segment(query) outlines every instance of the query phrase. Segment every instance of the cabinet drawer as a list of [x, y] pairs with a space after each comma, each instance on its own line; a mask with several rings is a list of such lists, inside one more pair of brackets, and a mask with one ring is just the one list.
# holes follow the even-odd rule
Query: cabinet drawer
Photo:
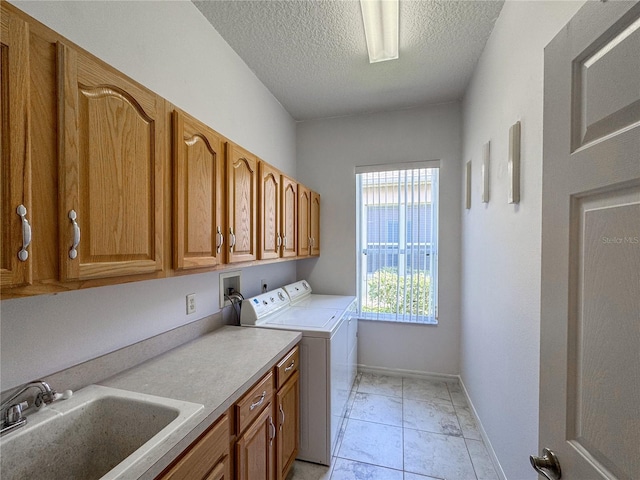
[[230, 452], [229, 435], [229, 420], [226, 414], [215, 425], [189, 448], [181, 459], [165, 474], [160, 476], [158, 480], [191, 480], [208, 478], [206, 474], [211, 474], [213, 469], [217, 471], [220, 467], [228, 469], [228, 456]]
[[247, 393], [235, 404], [237, 427], [237, 433], [238, 435], [256, 418], [266, 405], [270, 404], [273, 394], [273, 374], [271, 371], [266, 375]]
[[299, 368], [299, 347], [295, 346], [276, 366], [277, 378], [277, 389], [280, 389], [286, 382]]

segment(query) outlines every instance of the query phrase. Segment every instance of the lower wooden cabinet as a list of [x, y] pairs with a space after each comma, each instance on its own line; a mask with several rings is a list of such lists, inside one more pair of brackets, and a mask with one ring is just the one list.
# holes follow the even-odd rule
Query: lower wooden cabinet
[[272, 403], [269, 403], [263, 411], [236, 442], [236, 478], [239, 480], [273, 480], [275, 467], [275, 444], [276, 428], [273, 419]]
[[187, 449], [177, 461], [155, 480], [285, 480], [298, 453], [299, 444], [299, 350], [297, 346], [283, 356], [273, 368], [249, 389], [218, 421]]
[[157, 480], [231, 480], [230, 432], [228, 415], [224, 415], [202, 437], [193, 444], [172, 468], [160, 476]]
[[276, 459], [276, 480], [284, 480], [289, 472], [298, 453], [299, 443], [299, 374], [297, 370], [287, 381], [283, 387], [277, 392], [276, 399], [276, 418], [278, 418], [277, 444]]

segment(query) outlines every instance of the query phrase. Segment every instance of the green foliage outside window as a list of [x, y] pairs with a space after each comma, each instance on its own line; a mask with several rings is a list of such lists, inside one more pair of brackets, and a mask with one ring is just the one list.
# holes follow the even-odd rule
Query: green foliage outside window
[[411, 275], [399, 276], [396, 268], [385, 267], [375, 272], [367, 281], [367, 298], [362, 307], [364, 312], [394, 313], [418, 315], [429, 315], [431, 311], [430, 298], [431, 279], [428, 272], [421, 271]]

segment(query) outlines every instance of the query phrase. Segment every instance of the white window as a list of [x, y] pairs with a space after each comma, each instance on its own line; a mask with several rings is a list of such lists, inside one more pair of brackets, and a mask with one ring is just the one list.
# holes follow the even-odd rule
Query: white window
[[356, 167], [357, 236], [358, 254], [358, 295], [360, 318], [366, 319], [431, 324], [437, 324], [438, 274], [438, 162], [421, 162], [416, 164], [364, 167]]

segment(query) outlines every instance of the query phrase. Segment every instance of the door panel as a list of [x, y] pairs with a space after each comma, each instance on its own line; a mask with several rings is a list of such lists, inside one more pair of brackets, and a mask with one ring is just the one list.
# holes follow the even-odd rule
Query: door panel
[[261, 161], [260, 164], [260, 207], [261, 211], [260, 226], [260, 259], [272, 259], [279, 258], [281, 241], [280, 222], [280, 174], [278, 170], [266, 163]]
[[316, 256], [320, 255], [320, 204], [321, 198], [319, 194], [312, 191], [311, 194], [310, 225], [311, 249], [311, 255]]
[[638, 322], [640, 307], [640, 234], [637, 229], [640, 218], [640, 186], [598, 194], [582, 196], [575, 200], [572, 213], [576, 227], [572, 233], [570, 257], [578, 259], [572, 265], [571, 277], [575, 279], [574, 290], [571, 295], [570, 314], [569, 364], [576, 367], [568, 372], [568, 396], [575, 400], [568, 405], [567, 439], [587, 460], [606, 469], [618, 478], [638, 478], [640, 474], [640, 456], [637, 449], [640, 444], [640, 417], [629, 411], [630, 407], [637, 409], [640, 385], [638, 374], [633, 372], [640, 372], [640, 329]]
[[[32, 280], [32, 265], [31, 248], [23, 248], [23, 222], [17, 211], [18, 206], [24, 205], [25, 221], [32, 219], [29, 98], [29, 74], [30, 70], [29, 55], [29, 29], [28, 24], [9, 12], [2, 11], [1, 24], [0, 61], [0, 217], [0, 283], [3, 288], [30, 284]], [[26, 234], [30, 237], [30, 227], [25, 224]], [[18, 257], [20, 251], [22, 259]]]
[[542, 225], [541, 353], [540, 386], [540, 448], [547, 447], [555, 452], [561, 465], [563, 479], [640, 479], [640, 354], [640, 161], [640, 84], [638, 52], [640, 48], [640, 2], [588, 2], [545, 49], [544, 139]]
[[174, 268], [179, 269], [210, 267], [223, 263], [223, 252], [224, 226], [222, 222], [222, 192], [224, 188], [223, 169], [224, 158], [221, 137], [214, 131], [202, 123], [180, 111], [175, 110], [173, 114], [174, 146]]
[[[637, 96], [640, 89], [640, 56], [636, 53], [640, 40], [640, 21], [636, 21], [628, 26], [615, 25], [609, 34], [603, 36], [589, 46], [587, 50], [574, 61], [575, 69], [572, 92], [574, 107], [572, 127], [573, 150], [640, 122], [640, 101]], [[630, 75], [626, 72], [636, 72], [636, 75]]]
[[238, 440], [236, 444], [236, 466], [237, 478], [240, 480], [273, 480], [274, 474], [274, 446], [273, 444], [275, 427], [273, 423], [272, 410], [272, 405], [270, 402], [247, 430]]
[[277, 458], [276, 464], [277, 480], [284, 480], [292, 465], [297, 455], [299, 446], [299, 372], [296, 371], [278, 393], [276, 404], [279, 410], [276, 415], [279, 417], [278, 423]]
[[[85, 279], [156, 272], [163, 269], [163, 204], [165, 148], [164, 129], [164, 101], [154, 94], [139, 87], [97, 61], [60, 43], [58, 50], [62, 91], [60, 95], [61, 133], [60, 206], [60, 231], [62, 279]], [[75, 226], [69, 215], [73, 209], [81, 234], [75, 257], [72, 251]]]
[[283, 236], [282, 257], [293, 257], [297, 256], [297, 245], [298, 241], [297, 236], [297, 196], [298, 192], [297, 187], [297, 183], [292, 179], [283, 175], [282, 178], [282, 222], [281, 231]]
[[298, 257], [310, 256], [310, 219], [309, 217], [311, 209], [311, 193], [309, 189], [302, 184], [298, 184]]
[[256, 208], [257, 204], [257, 188], [258, 163], [256, 158], [238, 146], [228, 143], [227, 148], [227, 219], [229, 228], [228, 235], [228, 263], [257, 260], [257, 234], [256, 230], [257, 214]]

